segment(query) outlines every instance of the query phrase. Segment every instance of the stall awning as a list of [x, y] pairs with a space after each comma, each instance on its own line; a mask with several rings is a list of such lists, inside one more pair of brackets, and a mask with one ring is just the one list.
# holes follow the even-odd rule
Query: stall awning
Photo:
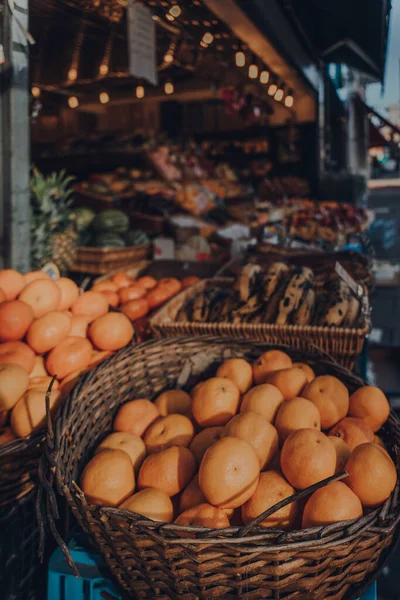
[[400, 128], [384, 117], [374, 109], [363, 101], [361, 97], [358, 94], [354, 96], [354, 100], [367, 115], [369, 119], [369, 147], [383, 146], [397, 140], [395, 139], [400, 137]]

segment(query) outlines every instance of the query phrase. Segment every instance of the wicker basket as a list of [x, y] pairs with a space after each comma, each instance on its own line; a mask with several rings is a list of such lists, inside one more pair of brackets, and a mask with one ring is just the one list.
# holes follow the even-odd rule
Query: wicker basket
[[77, 247], [77, 258], [75, 263], [71, 267], [71, 271], [92, 274], [105, 274], [115, 269], [121, 269], [135, 262], [141, 261], [149, 257], [151, 253], [151, 244], [148, 243], [135, 246], [120, 248], [100, 247], [102, 248], [92, 247]]
[[[363, 589], [371, 584], [393, 549], [398, 537], [399, 509], [399, 483], [385, 505], [360, 519], [330, 526], [290, 532], [246, 526], [246, 530], [237, 526], [222, 530], [184, 527], [171, 524], [163, 525], [121, 510], [88, 505], [76, 482], [97, 445], [111, 430], [115, 413], [122, 404], [136, 397], [155, 398], [161, 391], [178, 386], [188, 390], [201, 379], [214, 375], [218, 365], [228, 357], [241, 356], [251, 361], [273, 346], [262, 343], [208, 337], [169, 339], [124, 349], [91, 372], [75, 389], [64, 404], [53, 428], [54, 434], [49, 430], [46, 452], [41, 460], [40, 475], [44, 490], [48, 495], [47, 507], [54, 507], [47, 515], [53, 528], [56, 502], [54, 487], [64, 497], [81, 527], [88, 533], [104, 556], [113, 574], [128, 592], [128, 597], [191, 600], [229, 599], [320, 600], [349, 600], [360, 596]], [[327, 373], [340, 377], [351, 392], [363, 384], [356, 376], [330, 361], [307, 352], [281, 347], [297, 361], [308, 362], [317, 374]], [[392, 415], [381, 434], [394, 457], [400, 440], [400, 424]], [[71, 567], [77, 571], [64, 544], [64, 550]]]
[[142, 230], [152, 236], [155, 236], [163, 234], [166, 226], [166, 217], [159, 215], [152, 215], [144, 213], [139, 211], [131, 210], [129, 214], [131, 220], [132, 226], [136, 229]]
[[344, 367], [352, 369], [357, 358], [361, 353], [365, 339], [371, 328], [368, 312], [360, 317], [360, 322], [357, 329], [334, 327], [265, 324], [234, 324], [227, 322], [204, 323], [192, 322], [176, 322], [175, 319], [180, 309], [188, 299], [201, 293], [208, 287], [219, 287], [232, 288], [233, 280], [225, 277], [201, 281], [173, 298], [150, 319], [150, 326], [156, 337], [165, 337], [211, 335], [225, 336], [263, 341], [279, 344], [285, 344], [293, 348], [304, 349], [310, 348], [310, 344], [325, 352]]

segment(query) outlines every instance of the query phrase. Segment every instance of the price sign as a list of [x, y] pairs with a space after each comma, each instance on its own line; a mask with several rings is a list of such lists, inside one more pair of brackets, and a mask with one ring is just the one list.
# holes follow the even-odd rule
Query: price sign
[[155, 23], [152, 17], [151, 11], [146, 7], [138, 3], [134, 0], [129, 0], [127, 10], [128, 41], [129, 63], [129, 71], [132, 76], [145, 79], [153, 85], [158, 85], [158, 77], [156, 65], [156, 42]]

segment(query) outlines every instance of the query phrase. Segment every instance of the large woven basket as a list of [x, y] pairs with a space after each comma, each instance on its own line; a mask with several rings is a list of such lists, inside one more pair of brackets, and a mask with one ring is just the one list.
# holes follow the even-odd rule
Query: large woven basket
[[358, 327], [353, 329], [337, 327], [327, 327], [311, 325], [304, 326], [292, 325], [260, 324], [251, 324], [247, 323], [237, 324], [226, 322], [201, 323], [197, 322], [180, 322], [175, 320], [180, 309], [188, 299], [201, 293], [208, 287], [222, 287], [231, 288], [234, 280], [227, 278], [216, 278], [201, 281], [173, 298], [150, 319], [150, 327], [156, 337], [165, 337], [211, 335], [225, 336], [235, 338], [242, 338], [288, 345], [293, 348], [304, 349], [310, 348], [310, 344], [332, 356], [338, 363], [347, 368], [352, 369], [362, 350], [366, 336], [370, 331], [370, 322], [367, 305], [367, 311], [365, 315], [361, 315]]
[[135, 262], [144, 260], [150, 256], [151, 252], [151, 243], [147, 243], [134, 246], [121, 248], [101, 247], [78, 247], [76, 261], [71, 267], [71, 271], [92, 274], [105, 274], [115, 269], [121, 269]]
[[[198, 381], [215, 374], [217, 366], [228, 357], [242, 356], [253, 362], [261, 353], [275, 346], [255, 342], [207, 337], [168, 339], [126, 348], [92, 371], [74, 390], [65, 402], [53, 427], [49, 429], [45, 454], [41, 460], [40, 475], [44, 490], [48, 495], [47, 507], [54, 507], [47, 514], [54, 532], [56, 507], [55, 487], [60, 496], [64, 497], [81, 527], [87, 532], [104, 556], [113, 574], [127, 591], [129, 598], [150, 599], [208, 600], [212, 599], [337, 600], [357, 598], [377, 575], [393, 549], [398, 537], [399, 509], [399, 483], [385, 505], [358, 520], [289, 533], [255, 526], [247, 533], [240, 527], [218, 530], [177, 526], [173, 524], [163, 525], [121, 510], [89, 505], [77, 484], [83, 469], [101, 440], [111, 432], [114, 417], [120, 405], [136, 397], [155, 398], [161, 391], [178, 386], [188, 390]], [[282, 346], [295, 360], [308, 362], [317, 374], [327, 373], [340, 377], [351, 392], [363, 384], [357, 377], [325, 358]], [[400, 424], [392, 415], [381, 434], [394, 458], [400, 441]], [[77, 571], [64, 544], [64, 550], [71, 567]]]

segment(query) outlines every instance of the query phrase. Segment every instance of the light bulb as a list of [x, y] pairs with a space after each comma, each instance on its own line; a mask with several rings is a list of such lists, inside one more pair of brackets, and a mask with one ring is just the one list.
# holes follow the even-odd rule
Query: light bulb
[[110, 97], [108, 93], [106, 92], [101, 92], [99, 95], [99, 99], [101, 104], [105, 104], [109, 103], [110, 99]]
[[164, 62], [167, 63], [172, 63], [174, 59], [174, 57], [171, 53], [167, 53], [164, 57]]
[[78, 73], [77, 69], [75, 67], [71, 67], [68, 73], [68, 78], [70, 81], [74, 81], [77, 79]]
[[284, 93], [283, 89], [279, 88], [276, 92], [274, 96], [274, 99], [279, 102], [283, 99]]
[[204, 48], [208, 48], [208, 44], [206, 43], [202, 40], [200, 42], [200, 46]]
[[174, 22], [174, 16], [172, 14], [168, 13], [167, 12], [166, 17], [167, 19], [172, 22], [173, 20]]
[[202, 40], [205, 44], [209, 45], [213, 42], [214, 38], [214, 37], [210, 32], [206, 32], [203, 37]]
[[240, 67], [244, 67], [246, 62], [246, 58], [244, 52], [242, 51], [237, 51], [235, 57], [236, 66]]
[[269, 80], [270, 76], [268, 71], [264, 70], [260, 73], [260, 83], [265, 84], [267, 84]]
[[143, 86], [137, 86], [136, 89], [136, 96], [138, 99], [142, 99], [145, 95], [145, 90]]
[[182, 11], [179, 5], [177, 5], [177, 4], [170, 7], [169, 13], [175, 18], [179, 17], [181, 15]]
[[106, 64], [104, 63], [100, 65], [99, 72], [102, 75], [107, 75], [109, 71], [109, 66]]
[[268, 95], [270, 96], [274, 96], [277, 90], [278, 89], [276, 84], [271, 84], [268, 89]]
[[31, 92], [34, 98], [39, 98], [41, 94], [41, 91], [39, 87], [35, 86], [33, 88], [32, 86]]
[[252, 64], [250, 64], [248, 74], [250, 79], [256, 79], [258, 76], [258, 70], [259, 72], [258, 66], [254, 63]]
[[79, 105], [79, 101], [77, 97], [73, 96], [72, 96], [68, 98], [68, 104], [70, 108], [74, 109], [78, 107]]
[[164, 88], [166, 94], [169, 95], [173, 94], [174, 92], [174, 86], [172, 82], [166, 82]]
[[285, 99], [285, 106], [289, 108], [293, 107], [294, 101], [294, 99], [292, 95], [288, 95]]

